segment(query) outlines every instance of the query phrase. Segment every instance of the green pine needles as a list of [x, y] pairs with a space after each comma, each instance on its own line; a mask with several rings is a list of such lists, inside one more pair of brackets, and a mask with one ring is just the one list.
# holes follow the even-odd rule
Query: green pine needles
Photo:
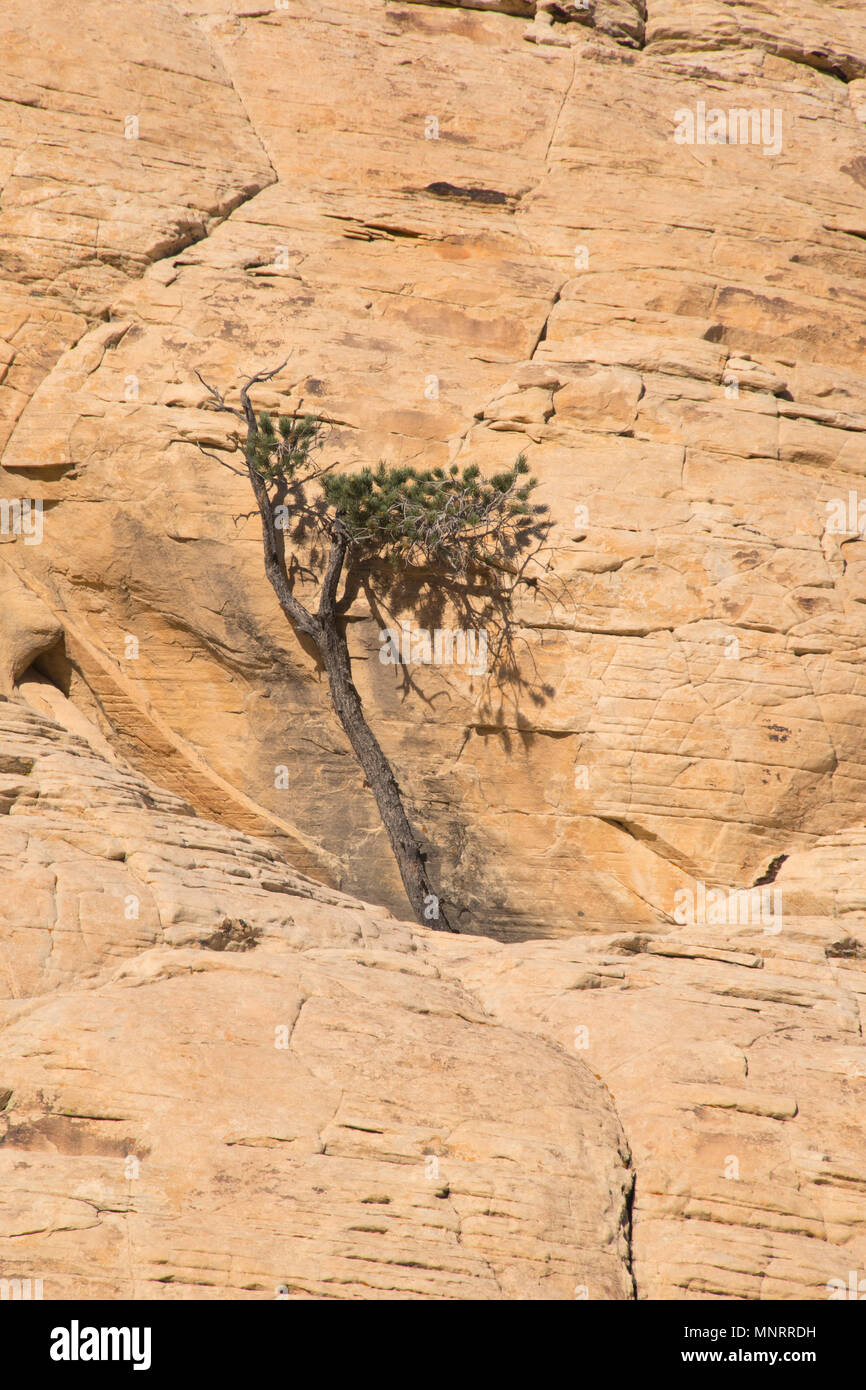
[[303, 470], [309, 461], [312, 450], [319, 440], [320, 430], [319, 422], [313, 416], [307, 415], [299, 419], [283, 415], [279, 417], [277, 431], [269, 413], [263, 410], [258, 417], [256, 430], [250, 433], [244, 453], [248, 464], [265, 481], [289, 480], [295, 481], [298, 470]]
[[276, 428], [268, 411], [259, 413], [244, 450], [248, 466], [266, 483], [284, 482], [293, 486], [316, 480], [321, 490], [320, 517], [323, 525], [336, 520], [355, 552], [380, 555], [395, 564], [424, 564], [447, 567], [460, 573], [493, 565], [495, 555], [519, 549], [530, 537], [544, 508], [532, 506], [530, 498], [537, 485], [522, 454], [509, 469], [485, 478], [477, 464], [420, 470], [407, 466], [390, 467], [383, 463], [351, 473], [314, 469], [310, 457], [321, 441], [322, 423], [309, 414], [301, 417], [280, 416]]
[[[327, 675], [332, 704], [376, 802], [416, 920], [440, 930], [457, 930], [456, 918], [443, 902], [431, 876], [426, 853], [408, 817], [394, 770], [367, 720], [353, 677], [345, 617], [357, 592], [352, 575], [357, 562], [382, 557], [396, 567], [416, 565], [435, 570], [430, 582], [447, 589], [446, 571], [463, 579], [471, 571], [484, 571], [485, 602], [505, 604], [523, 572], [513, 561], [519, 552], [548, 533], [547, 508], [531, 502], [536, 483], [522, 454], [511, 468], [485, 478], [477, 464], [423, 469], [382, 464], [352, 472], [337, 471], [338, 464], [321, 466], [315, 459], [328, 424], [312, 415], [280, 415], [275, 423], [267, 410], [256, 413], [249, 394], [252, 387], [271, 380], [286, 363], [272, 370], [255, 373], [240, 389], [240, 408], [227, 404], [219, 390], [197, 374], [208, 392], [210, 408], [233, 416], [245, 429], [231, 433], [227, 447], [216, 453], [199, 443], [201, 453], [251, 484], [261, 518], [265, 572], [287, 621], [314, 644]], [[320, 570], [316, 607], [307, 607], [295, 590], [294, 552], [287, 552], [286, 531], [299, 543], [311, 528], [326, 542], [320, 554], [313, 546], [307, 575]], [[246, 468], [237, 467], [221, 454], [242, 451]], [[386, 578], [371, 565], [372, 582], [388, 590]], [[509, 571], [507, 586], [490, 572]]]

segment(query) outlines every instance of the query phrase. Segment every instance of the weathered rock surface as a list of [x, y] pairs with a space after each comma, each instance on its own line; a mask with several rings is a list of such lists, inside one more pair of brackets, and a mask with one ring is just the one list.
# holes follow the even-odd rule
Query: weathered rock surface
[[[866, 1056], [862, 1033], [862, 1001], [866, 992], [866, 833], [861, 830], [796, 857], [797, 895], [788, 890], [795, 871], [777, 878], [784, 908], [779, 932], [757, 925], [686, 925], [657, 936], [641, 932], [487, 949], [479, 942], [462, 958], [459, 939], [448, 945], [457, 975], [496, 1018], [574, 1049], [607, 1084], [628, 1137], [636, 1174], [634, 1205], [634, 1273], [639, 1296], [647, 1298], [822, 1299], [866, 1264], [866, 1143], [862, 1122], [866, 1097]], [[827, 872], [834, 860], [846, 862], [841, 884]]]
[[0, 430], [3, 444], [26, 403], [65, 350], [84, 335], [94, 319], [108, 314], [114, 294], [149, 265], [204, 237], [220, 220], [275, 179], [274, 173], [243, 112], [241, 102], [210, 46], [172, 5], [157, 2], [97, 4], [94, 0], [64, 0], [37, 11], [22, 0], [9, 0], [0, 19], [3, 66], [2, 113], [0, 117], [0, 246]]
[[[43, 1278], [46, 1297], [288, 1297], [567, 1298], [817, 1298], [866, 1262], [866, 1144], [861, 1127], [866, 1069], [858, 1003], [866, 988], [866, 830], [827, 842], [783, 865], [777, 879], [793, 905], [780, 927], [695, 925], [514, 945], [414, 928], [291, 872], [269, 844], [200, 820], [191, 809], [21, 702], [0, 702], [0, 866], [5, 887], [0, 915], [0, 1190], [0, 1278]], [[843, 855], [847, 879], [832, 872]]]
[[[401, 912], [406, 910], [386, 842], [311, 659], [285, 627], [262, 575], [258, 531], [244, 484], [198, 456], [194, 438], [225, 439], [223, 421], [205, 413], [196, 369], [228, 389], [242, 372], [292, 356], [269, 400], [294, 406], [302, 396], [335, 421], [330, 450], [345, 461], [470, 459], [498, 465], [525, 449], [556, 524], [550, 570], [517, 609], [513, 658], [474, 678], [463, 668], [381, 667], [378, 631], [391, 623], [487, 625], [489, 613], [437, 607], [423, 577], [371, 606], [362, 591], [352, 610], [352, 647], [361, 690], [467, 926], [508, 936], [561, 935], [667, 913], [681, 873], [749, 886], [773, 858], [857, 821], [864, 803], [863, 587], [858, 482], [866, 465], [863, 276], [866, 21], [858, 7], [693, 3], [433, 6], [352, 0], [334, 13], [303, 3], [253, 14], [223, 0], [180, 5], [91, 7], [63, 66], [56, 63], [57, 20], [41, 46], [20, 39], [30, 11], [13, 4], [3, 22], [15, 32], [5, 197], [12, 305], [27, 303], [44, 349], [6, 374], [14, 430], [2, 457], [6, 495], [45, 497], [45, 541], [3, 552], [62, 628], [67, 656], [106, 733], [147, 775], [191, 798], [202, 812], [268, 835], [304, 869]], [[759, 144], [677, 144], [677, 123], [698, 108], [767, 112]], [[63, 143], [83, 140], [87, 158], [71, 167]], [[139, 115], [138, 140], [124, 138], [126, 115]]]
[[[251, 11], [234, 0], [59, 0], [49, 11], [8, 0], [0, 25], [0, 871], [1, 1277], [44, 1276], [47, 1296], [457, 1297], [826, 1297], [826, 1281], [866, 1267], [861, 998], [866, 947], [866, 627], [866, 310], [866, 17], [859, 3], [697, 0], [474, 0], [452, 5], [354, 0]], [[286, 628], [265, 582], [249, 491], [194, 448], [226, 441], [195, 372], [223, 387], [289, 358], [262, 404], [316, 409], [333, 421], [327, 453], [348, 463], [530, 460], [555, 527], [488, 671], [380, 664], [383, 627], [491, 626], [483, 598], [438, 597], [425, 575], [360, 590], [349, 619], [357, 683], [464, 928], [483, 935], [445, 938], [397, 921], [406, 907], [376, 810], [331, 711], [317, 664]], [[781, 915], [677, 923], [677, 902], [758, 883]]]
[[630, 1298], [629, 1155], [616, 1113], [604, 1088], [579, 1058], [497, 1022], [439, 964], [428, 935], [288, 871], [270, 845], [201, 821], [182, 803], [94, 753], [85, 742], [20, 703], [0, 702], [0, 867], [4, 887], [0, 917], [0, 1278], [43, 1278], [44, 1297], [279, 1297], [573, 1298], [582, 1287], [601, 1299]]

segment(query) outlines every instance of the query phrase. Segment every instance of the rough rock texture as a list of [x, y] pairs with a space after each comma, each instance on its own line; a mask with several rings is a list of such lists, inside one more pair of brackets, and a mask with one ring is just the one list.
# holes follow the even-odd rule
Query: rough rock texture
[[[653, 0], [277, 3], [259, 10], [228, 0], [64, 0], [40, 9], [9, 0], [0, 17], [0, 762], [0, 1099], [4, 1277], [44, 1275], [47, 1295], [250, 1296], [639, 1297], [816, 1298], [866, 1264], [862, 1042], [858, 1010], [866, 949], [866, 545], [866, 18], [860, 0]], [[262, 404], [317, 409], [332, 421], [327, 454], [346, 463], [475, 461], [497, 468], [526, 452], [555, 526], [487, 673], [379, 663], [381, 628], [491, 625], [484, 595], [438, 594], [426, 576], [362, 585], [349, 616], [354, 673], [466, 935], [451, 940], [396, 921], [407, 910], [385, 837], [310, 655], [285, 626], [265, 579], [249, 490], [195, 450], [227, 440], [195, 371], [223, 387], [289, 358]], [[782, 909], [776, 920], [678, 921], [681, 897], [759, 884]], [[721, 122], [746, 142], [677, 142], [686, 119]]]
[[45, 1297], [334, 1297], [519, 1298], [630, 1298], [630, 1156], [610, 1097], [582, 1061], [549, 1043], [496, 1022], [438, 963], [429, 936], [289, 871], [270, 845], [200, 820], [183, 803], [93, 752], [85, 741], [18, 702], [0, 704], [0, 867], [4, 888], [0, 913], [0, 1278], [43, 1278]]
[[43, 1278], [46, 1297], [776, 1298], [826, 1298], [827, 1284], [866, 1264], [866, 1141], [861, 1128], [866, 1072], [858, 1003], [866, 988], [866, 831], [832, 838], [783, 865], [776, 881], [791, 893], [784, 931], [696, 926], [514, 945], [417, 929], [291, 872], [269, 844], [198, 819], [187, 806], [21, 702], [0, 702], [0, 868], [5, 886], [0, 914], [0, 1278]]
[[[634, 1276], [640, 1298], [821, 1299], [866, 1262], [866, 1142], [862, 1122], [866, 1093], [866, 1050], [863, 1045], [861, 1001], [866, 993], [866, 919], [862, 910], [866, 867], [866, 833], [858, 836], [834, 837], [799, 857], [796, 874], [806, 913], [800, 916], [793, 894], [779, 935], [754, 927], [683, 926], [659, 937], [638, 932], [488, 950], [455, 961], [458, 976], [497, 1018], [578, 1051], [609, 1087], [631, 1147], [636, 1175], [634, 1206]], [[849, 883], [829, 890], [826, 872], [834, 857], [845, 862]]]
[[[85, 7], [79, 47], [58, 67], [52, 45], [15, 44], [6, 185], [13, 293], [52, 341], [28, 377], [6, 376], [15, 428], [2, 456], [6, 492], [46, 498], [44, 543], [3, 552], [63, 627], [66, 654], [111, 738], [151, 777], [191, 798], [201, 810], [270, 835], [307, 870], [401, 912], [406, 908], [382, 830], [310, 657], [287, 630], [262, 575], [258, 530], [245, 484], [197, 455], [193, 438], [225, 439], [224, 422], [204, 412], [196, 368], [228, 389], [241, 372], [292, 357], [269, 399], [294, 406], [302, 396], [334, 420], [330, 452], [346, 461], [474, 459], [497, 466], [525, 448], [556, 522], [549, 568], [517, 607], [512, 659], [475, 678], [460, 668], [382, 667], [377, 632], [391, 622], [468, 624], [449, 602], [441, 615], [423, 576], [372, 604], [362, 590], [352, 610], [352, 645], [361, 689], [466, 926], [507, 936], [561, 935], [667, 911], [681, 873], [748, 886], [775, 856], [856, 822], [864, 807], [863, 566], [858, 521], [828, 530], [828, 503], [847, 498], [865, 464], [863, 277], [866, 19], [855, 5], [715, 3], [435, 6], [351, 0], [335, 10], [304, 3], [249, 14], [221, 0], [179, 5]], [[778, 112], [781, 144], [676, 144], [677, 113], [698, 107]], [[80, 127], [94, 168], [69, 167], [61, 152]], [[109, 322], [66, 324], [70, 302]], [[22, 33], [26, 8], [11, 6], [3, 23]], [[87, 100], [63, 93], [83, 71]], [[100, 202], [80, 189], [99, 171]], [[138, 116], [138, 139], [125, 139], [126, 116]], [[88, 293], [69, 296], [86, 270]]]
[[0, 419], [3, 442], [34, 391], [67, 348], [84, 335], [93, 319], [108, 315], [114, 294], [150, 264], [207, 235], [231, 211], [275, 179], [273, 171], [245, 116], [240, 100], [207, 43], [171, 5], [150, 2], [99, 4], [92, 0], [64, 0], [37, 11], [23, 0], [9, 0], [0, 18], [3, 63], [2, 116], [0, 120], [0, 242], [4, 251], [0, 271]]

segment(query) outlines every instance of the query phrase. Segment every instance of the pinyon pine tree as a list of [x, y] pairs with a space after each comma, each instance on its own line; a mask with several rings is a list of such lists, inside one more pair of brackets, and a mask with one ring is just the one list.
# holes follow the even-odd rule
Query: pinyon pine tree
[[[346, 593], [353, 568], [379, 556], [398, 569], [421, 565], [445, 578], [465, 578], [471, 574], [514, 573], [507, 561], [539, 534], [541, 508], [530, 503], [536, 483], [522, 454], [510, 468], [485, 479], [477, 465], [422, 470], [384, 465], [347, 474], [316, 463], [325, 423], [312, 415], [281, 415], [275, 423], [267, 411], [255, 412], [249, 394], [251, 388], [274, 377], [282, 367], [252, 376], [240, 390], [240, 410], [227, 404], [218, 390], [202, 379], [214, 409], [236, 416], [245, 429], [230, 436], [231, 447], [243, 454], [245, 468], [238, 468], [199, 445], [201, 452], [250, 481], [261, 518], [265, 571], [288, 623], [313, 641], [326, 672], [333, 705], [374, 796], [400, 871], [405, 890], [417, 920], [443, 930], [456, 930], [430, 881], [424, 853], [408, 819], [393, 770], [365, 716], [353, 678], [343, 616], [352, 599]], [[324, 544], [318, 601], [315, 611], [296, 598], [285, 552], [285, 534], [289, 529], [300, 537], [313, 531]]]

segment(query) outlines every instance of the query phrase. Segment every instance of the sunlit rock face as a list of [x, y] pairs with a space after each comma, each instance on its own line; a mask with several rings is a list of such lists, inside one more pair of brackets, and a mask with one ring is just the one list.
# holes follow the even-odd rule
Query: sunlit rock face
[[41, 1280], [43, 1298], [522, 1298], [633, 1298], [630, 1153], [610, 1094], [586, 1064], [536, 1033], [496, 1022], [435, 953], [436, 936], [290, 871], [271, 844], [196, 818], [189, 806], [93, 748], [87, 738], [16, 700], [0, 700], [0, 1028], [4, 1038], [0, 1068], [0, 1279]]
[[[673, 919], [677, 893], [698, 881], [747, 888], [783, 853], [800, 852], [863, 818], [863, 637], [866, 411], [863, 404], [866, 19], [857, 5], [660, 3], [414, 5], [348, 0], [337, 12], [306, 3], [252, 15], [222, 0], [70, 6], [39, 17], [12, 3], [1, 19], [12, 77], [0, 152], [2, 197], [3, 497], [44, 502], [39, 544], [8, 517], [1, 558], [19, 584], [17, 633], [2, 650], [7, 668], [32, 660], [141, 772], [225, 824], [267, 838], [301, 871], [405, 915], [405, 900], [375, 806], [332, 711], [317, 663], [284, 622], [263, 574], [259, 528], [247, 484], [198, 454], [194, 440], [225, 441], [228, 423], [208, 411], [197, 371], [229, 392], [245, 374], [289, 360], [261, 403], [314, 409], [332, 421], [327, 453], [348, 467], [385, 460], [504, 467], [525, 451], [554, 527], [513, 600], [506, 634], [484, 591], [466, 597], [442, 576], [413, 573], [397, 586], [368, 570], [348, 617], [355, 674], [371, 721], [392, 760], [437, 876], [466, 929], [506, 937], [563, 936]], [[487, 665], [382, 662], [384, 630], [484, 632]]]
[[680, 892], [681, 923], [511, 944], [419, 928], [290, 870], [272, 843], [208, 821], [118, 759], [86, 717], [39, 674], [24, 677], [13, 700], [0, 699], [0, 1001], [0, 1279], [41, 1280], [44, 1298], [827, 1299], [866, 1264], [862, 1113], [866, 1071], [859, 1003], [866, 987], [866, 831], [840, 832], [787, 859], [750, 914], [701, 885]]
[[[860, 4], [696, 0], [477, 0], [463, 5], [297, 0], [252, 13], [230, 0], [59, 0], [49, 11], [9, 0], [0, 19], [5, 84], [0, 122], [0, 1201], [0, 1280], [41, 1280], [45, 1298], [824, 1299], [858, 1287], [865, 1265], [862, 1010], [866, 953], [863, 625], [866, 579], [864, 316], [866, 21]], [[285, 625], [265, 577], [250, 488], [195, 447], [220, 453], [233, 422], [208, 410], [203, 377], [223, 390], [285, 361], [257, 402], [328, 419], [324, 461], [504, 467], [526, 454], [551, 526], [504, 611], [491, 590], [440, 574], [363, 569], [347, 620], [354, 675], [462, 933], [413, 926], [384, 834], [310, 649]], [[315, 553], [291, 544], [297, 594], [312, 599]]]

